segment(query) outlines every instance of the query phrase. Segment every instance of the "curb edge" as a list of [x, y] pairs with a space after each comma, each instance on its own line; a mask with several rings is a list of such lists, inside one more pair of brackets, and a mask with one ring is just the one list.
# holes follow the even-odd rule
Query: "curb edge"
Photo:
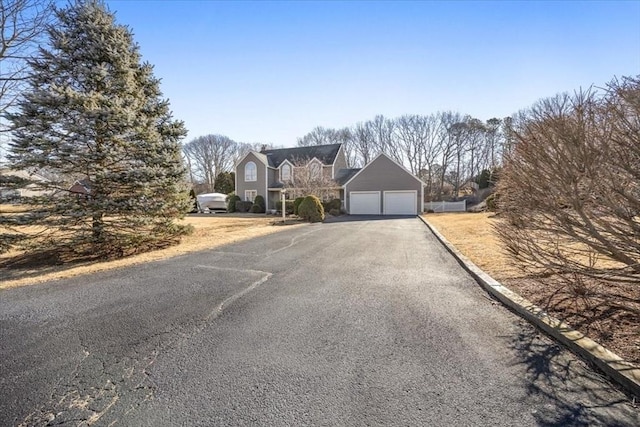
[[596, 365], [610, 378], [622, 386], [635, 397], [640, 398], [640, 369], [633, 366], [617, 355], [581, 333], [573, 329], [565, 323], [551, 316], [539, 307], [509, 289], [483, 271], [468, 258], [460, 252], [422, 216], [418, 215], [420, 219], [440, 242], [454, 257], [459, 264], [490, 294], [519, 315], [563, 344], [575, 353]]

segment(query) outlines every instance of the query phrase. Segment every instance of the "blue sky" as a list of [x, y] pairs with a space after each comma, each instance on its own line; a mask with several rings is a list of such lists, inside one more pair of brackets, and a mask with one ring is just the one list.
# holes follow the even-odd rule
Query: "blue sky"
[[541, 98], [595, 84], [600, 87], [615, 76], [640, 74], [640, 1], [501, 2], [384, 2], [380, 1], [320, 2], [252, 2], [107, 0], [119, 23], [130, 26], [146, 60], [155, 65], [155, 75], [162, 79], [163, 94], [169, 99], [176, 118], [184, 120], [189, 131], [187, 139], [215, 132], [241, 142], [260, 142], [289, 146], [316, 126], [340, 128], [373, 118], [378, 113], [392, 118], [404, 114], [426, 114], [449, 109], [483, 119], [508, 116]]

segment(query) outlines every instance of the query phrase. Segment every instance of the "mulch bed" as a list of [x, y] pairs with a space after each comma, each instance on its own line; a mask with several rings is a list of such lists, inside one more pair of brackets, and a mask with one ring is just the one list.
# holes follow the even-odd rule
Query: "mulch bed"
[[607, 285], [583, 282], [578, 285], [574, 282], [558, 280], [557, 278], [546, 278], [542, 279], [512, 279], [502, 281], [506, 286], [545, 310], [551, 315], [566, 322], [574, 328], [635, 365], [640, 366], [640, 289], [631, 285]]

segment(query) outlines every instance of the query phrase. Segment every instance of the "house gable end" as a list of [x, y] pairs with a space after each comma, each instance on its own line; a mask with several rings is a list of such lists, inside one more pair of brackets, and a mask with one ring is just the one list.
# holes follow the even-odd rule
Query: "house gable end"
[[365, 173], [367, 169], [381, 161], [385, 161], [399, 169], [404, 173], [410, 176], [417, 181], [422, 185], [425, 185], [423, 181], [418, 178], [410, 172], [403, 166], [390, 157], [384, 153], [380, 153], [379, 155], [361, 169], [348, 180], [342, 187], [345, 187], [355, 180], [364, 173]]

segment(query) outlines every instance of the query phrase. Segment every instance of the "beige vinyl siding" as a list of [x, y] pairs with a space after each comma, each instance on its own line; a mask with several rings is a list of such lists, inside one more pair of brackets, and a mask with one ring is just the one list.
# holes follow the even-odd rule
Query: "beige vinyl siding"
[[268, 186], [274, 183], [279, 180], [279, 171], [278, 169], [270, 168], [269, 166], [268, 171]]
[[380, 195], [381, 211], [384, 212], [383, 195], [384, 191], [403, 190], [415, 190], [417, 195], [416, 200], [416, 204], [417, 212], [421, 212], [422, 183], [412, 175], [383, 154], [374, 160], [369, 164], [347, 183], [345, 190], [346, 196], [345, 201], [347, 211], [349, 211], [349, 192], [354, 191], [380, 191]]
[[344, 169], [348, 168], [346, 157], [344, 151], [344, 147], [341, 147], [338, 153], [334, 162], [333, 169], [333, 173], [334, 173], [333, 177], [335, 177], [340, 169]]
[[[236, 194], [244, 200], [245, 190], [256, 190], [258, 195], [260, 195], [267, 199], [266, 181], [266, 165], [256, 156], [253, 153], [249, 153], [236, 167]], [[256, 181], [245, 182], [245, 165], [252, 160], [256, 165]]]

